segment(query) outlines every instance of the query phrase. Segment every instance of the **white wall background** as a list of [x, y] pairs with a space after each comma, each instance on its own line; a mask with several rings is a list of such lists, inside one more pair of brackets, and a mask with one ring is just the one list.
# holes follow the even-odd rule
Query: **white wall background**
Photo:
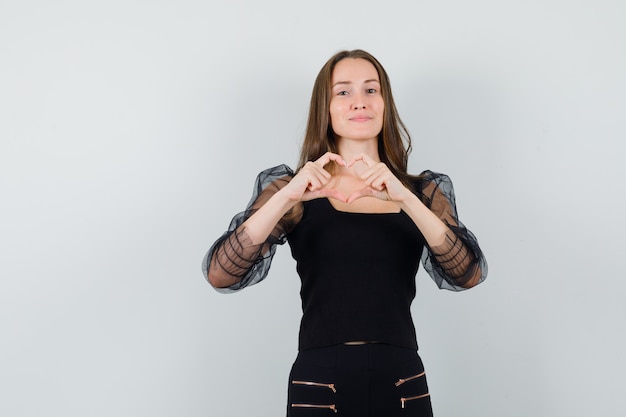
[[205, 251], [248, 200], [256, 173], [279, 162], [295, 165], [314, 77], [324, 61], [341, 48], [364, 48], [378, 57], [389, 71], [400, 112], [414, 136], [413, 172], [427, 168], [448, 173], [454, 179], [461, 218], [478, 236], [490, 263], [490, 276], [482, 286], [461, 294], [439, 291], [422, 271], [418, 276], [418, 295], [413, 310], [437, 416], [623, 416], [626, 409], [624, 273], [624, 142], [626, 134], [626, 5], [622, 0], [461, 1], [234, 1], [1, 1], [0, 7], [0, 416], [284, 416], [288, 370], [295, 356], [299, 316], [298, 281], [288, 248], [280, 248], [268, 280], [237, 295], [219, 295], [204, 282], [198, 266]]

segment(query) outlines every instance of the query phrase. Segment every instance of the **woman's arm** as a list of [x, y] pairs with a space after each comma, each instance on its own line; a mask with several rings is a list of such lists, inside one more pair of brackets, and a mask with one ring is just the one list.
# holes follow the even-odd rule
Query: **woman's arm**
[[422, 260], [426, 269], [440, 287], [455, 290], [469, 289], [486, 279], [487, 265], [481, 250], [475, 237], [459, 220], [456, 210], [452, 183], [446, 175], [427, 173], [431, 177], [422, 191], [425, 203], [413, 193], [401, 204], [403, 209], [412, 219], [425, 237], [427, 243]]
[[355, 157], [348, 163], [349, 167], [360, 161], [367, 165], [368, 169], [359, 176], [366, 182], [366, 187], [353, 193], [348, 199], [348, 203], [365, 196], [372, 196], [384, 200], [397, 202], [401, 208], [414, 222], [424, 237], [427, 243], [422, 259], [425, 268], [440, 287], [457, 291], [475, 286], [486, 278], [487, 264], [475, 236], [458, 220], [452, 183], [447, 176], [428, 171], [423, 173], [419, 190], [413, 191], [401, 183], [384, 163], [374, 161], [364, 153]]
[[207, 279], [214, 288], [226, 288], [238, 283], [252, 270], [255, 264], [260, 263], [274, 246], [281, 243], [282, 238], [290, 228], [290, 222], [285, 218], [285, 214], [295, 205], [286, 200], [281, 193], [281, 183], [288, 182], [288, 177], [274, 182], [264, 190], [248, 211], [244, 221], [236, 229], [224, 236], [214, 250], [209, 263], [207, 273]]
[[[211, 247], [203, 262], [203, 268], [207, 279], [213, 287], [229, 292], [237, 290], [261, 281], [266, 276], [277, 245], [284, 243], [286, 235], [298, 222], [302, 213], [301, 202], [315, 198], [330, 197], [345, 198], [327, 186], [333, 177], [323, 167], [332, 161], [340, 165], [345, 164], [339, 155], [327, 153], [315, 162], [309, 162], [294, 176], [292, 171], [284, 165], [263, 172], [258, 177], [256, 191], [246, 211], [235, 216], [228, 231]], [[281, 178], [276, 178], [278, 174], [283, 174]], [[268, 178], [273, 180], [268, 184]]]
[[261, 172], [256, 180], [253, 195], [245, 210], [234, 216], [227, 230], [211, 247], [204, 258], [202, 267], [205, 277], [211, 285], [223, 292], [232, 292], [261, 281], [266, 277], [277, 245], [284, 243], [286, 234], [297, 223], [297, 216], [277, 216], [275, 220], [265, 224], [267, 232], [262, 239], [256, 236], [256, 242], [251, 239], [247, 225], [250, 218], [257, 217], [256, 215], [268, 201], [272, 200], [274, 195], [287, 185], [293, 176], [293, 171], [284, 164]]

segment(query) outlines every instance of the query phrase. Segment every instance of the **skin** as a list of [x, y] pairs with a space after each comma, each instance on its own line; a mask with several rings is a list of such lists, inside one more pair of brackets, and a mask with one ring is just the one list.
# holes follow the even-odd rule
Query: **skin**
[[[366, 60], [346, 58], [336, 64], [332, 77], [333, 93], [330, 104], [331, 124], [337, 140], [338, 153], [327, 153], [314, 162], [308, 162], [288, 184], [275, 194], [243, 224], [252, 242], [256, 244], [264, 242], [280, 219], [298, 203], [318, 198], [329, 198], [336, 210], [367, 213], [384, 213], [404, 211], [413, 221], [420, 230], [430, 246], [435, 247], [443, 243], [449, 227], [429, 210], [413, 192], [404, 186], [380, 160], [378, 150], [378, 135], [382, 129], [384, 102], [379, 90], [379, 76], [374, 66]], [[230, 283], [213, 282], [210, 275], [209, 279], [216, 288]], [[327, 169], [331, 164], [335, 165], [332, 175]]]

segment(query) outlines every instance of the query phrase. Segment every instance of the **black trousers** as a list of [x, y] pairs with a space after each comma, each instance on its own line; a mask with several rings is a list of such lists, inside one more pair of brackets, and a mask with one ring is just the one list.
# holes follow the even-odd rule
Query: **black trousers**
[[290, 372], [287, 411], [287, 417], [318, 417], [335, 415], [345, 417], [394, 417], [409, 416], [432, 417], [432, 408], [423, 365], [417, 351], [378, 343], [370, 343], [358, 345], [339, 345], [299, 352]]

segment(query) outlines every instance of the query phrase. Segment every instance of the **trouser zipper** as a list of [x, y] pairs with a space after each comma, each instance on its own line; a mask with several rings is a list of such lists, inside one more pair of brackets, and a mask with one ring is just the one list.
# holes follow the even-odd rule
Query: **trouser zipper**
[[298, 408], [309, 408], [324, 409], [328, 409], [333, 411], [337, 414], [337, 410], [335, 405], [334, 404], [330, 405], [322, 405], [306, 404], [302, 404], [294, 403], [296, 404], [291, 404], [291, 407]]
[[[334, 393], [336, 393], [336, 389], [334, 383], [321, 383], [309, 381], [292, 380], [292, 384], [297, 385], [302, 385], [318, 387], [330, 389]], [[299, 408], [307, 408], [324, 409], [328, 409], [333, 411], [337, 413], [336, 405], [334, 404], [327, 405], [305, 404], [297, 403], [293, 403], [290, 407]]]
[[405, 407], [406, 402], [423, 398], [427, 397], [431, 394], [427, 393], [422, 395], [411, 397], [404, 397], [400, 399], [402, 408], [404, 409]]
[[395, 384], [396, 388], [397, 387], [405, 383], [414, 379], [416, 379], [425, 375], [425, 371], [421, 373], [407, 378], [401, 379], [399, 379]]
[[324, 387], [330, 389], [335, 393], [336, 393], [336, 389], [334, 385], [335, 384], [316, 383], [318, 382], [302, 381], [294, 380], [293, 379], [292, 384], [299, 385], [306, 385], [311, 386]]

